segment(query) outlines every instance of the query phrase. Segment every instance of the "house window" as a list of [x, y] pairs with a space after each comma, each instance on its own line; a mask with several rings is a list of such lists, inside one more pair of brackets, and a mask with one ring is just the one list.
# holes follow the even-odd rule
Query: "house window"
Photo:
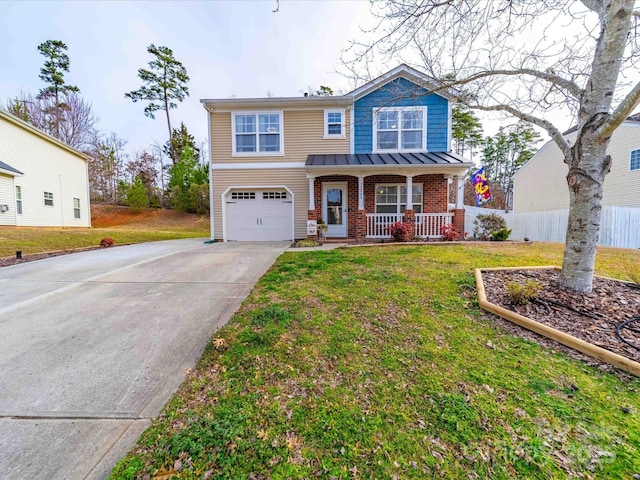
[[[376, 193], [375, 198], [376, 203], [375, 208], [376, 213], [392, 213], [396, 214], [403, 213], [406, 208], [406, 192], [407, 194], [406, 184], [400, 184], [398, 185], [376, 185], [375, 189]], [[422, 213], [422, 207], [423, 189], [421, 184], [414, 184], [412, 187], [412, 196], [413, 208], [416, 213]]]
[[345, 138], [345, 109], [326, 109], [324, 112], [325, 123], [324, 121], [324, 138]]
[[630, 170], [640, 170], [640, 149], [638, 150], [631, 151], [630, 162]]
[[282, 112], [265, 112], [261, 113], [233, 113], [233, 137], [232, 141], [234, 154], [246, 156], [255, 155], [278, 155], [284, 153], [283, 142], [283, 116]]
[[81, 218], [80, 209], [80, 199], [78, 198], [73, 198], [74, 213], [74, 217], [75, 219], [79, 219]]
[[53, 195], [53, 193], [51, 192], [46, 192], [45, 190], [44, 195], [44, 205], [47, 206], [54, 206]]
[[22, 201], [21, 186], [16, 186], [15, 189], [16, 209], [16, 213], [18, 214], [22, 214]]
[[426, 107], [396, 107], [392, 108], [386, 108], [374, 109], [373, 136], [373, 141], [374, 151], [406, 151], [425, 150], [426, 114]]

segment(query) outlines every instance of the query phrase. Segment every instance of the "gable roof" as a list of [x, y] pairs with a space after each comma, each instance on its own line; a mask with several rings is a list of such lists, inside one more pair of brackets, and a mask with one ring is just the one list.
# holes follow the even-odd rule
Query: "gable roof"
[[429, 91], [433, 94], [443, 97], [449, 100], [454, 100], [458, 97], [453, 89], [442, 89], [435, 79], [405, 64], [401, 64], [393, 69], [366, 83], [362, 86], [345, 95], [357, 99], [362, 97], [378, 89], [392, 81], [401, 77]]
[[1, 161], [0, 162], [0, 173], [2, 173], [11, 176], [19, 176], [23, 175], [23, 173], [7, 164]]
[[5, 111], [0, 110], [0, 118], [33, 134], [79, 157], [86, 162], [89, 158], [88, 156], [52, 136], [15, 116]]

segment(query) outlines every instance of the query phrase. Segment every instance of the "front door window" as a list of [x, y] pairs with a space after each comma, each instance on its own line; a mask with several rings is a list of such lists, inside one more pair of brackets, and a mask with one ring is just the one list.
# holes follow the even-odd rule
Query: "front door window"
[[328, 225], [342, 225], [343, 223], [342, 206], [343, 208], [343, 192], [341, 188], [332, 188], [327, 190], [327, 218]]

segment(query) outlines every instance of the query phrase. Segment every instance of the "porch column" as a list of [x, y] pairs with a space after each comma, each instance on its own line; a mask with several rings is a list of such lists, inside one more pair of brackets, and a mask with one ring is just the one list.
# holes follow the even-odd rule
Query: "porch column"
[[309, 209], [310, 211], [315, 210], [315, 198], [314, 194], [315, 182], [315, 177], [308, 177], [309, 187]]
[[355, 218], [355, 236], [358, 241], [363, 241], [366, 237], [367, 232], [366, 231], [366, 213], [364, 205], [364, 176], [358, 176], [358, 211]]
[[464, 207], [464, 178], [460, 175], [458, 175], [457, 178], [456, 204], [456, 209], [463, 209]]
[[406, 210], [413, 210], [412, 196], [413, 176], [406, 176], [406, 187], [407, 191], [406, 200]]

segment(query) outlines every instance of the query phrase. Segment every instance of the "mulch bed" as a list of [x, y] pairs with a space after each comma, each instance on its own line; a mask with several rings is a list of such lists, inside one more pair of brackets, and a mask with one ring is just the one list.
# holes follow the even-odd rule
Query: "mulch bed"
[[[482, 271], [482, 276], [488, 301], [580, 339], [640, 363], [640, 286], [616, 280], [594, 277], [592, 293], [580, 294], [560, 289], [557, 285], [559, 270], [522, 269], [512, 270]], [[557, 350], [561, 350], [592, 365], [596, 365], [605, 370], [610, 370], [614, 368], [562, 345], [552, 340], [529, 331], [507, 320], [500, 319], [499, 323], [507, 329], [519, 335], [543, 344]], [[532, 280], [538, 282], [543, 287], [537, 298], [524, 305], [514, 305], [509, 298], [505, 284], [509, 282], [516, 282], [523, 285]], [[618, 336], [616, 330], [621, 323], [634, 318], [638, 318], [620, 331], [627, 343]]]

